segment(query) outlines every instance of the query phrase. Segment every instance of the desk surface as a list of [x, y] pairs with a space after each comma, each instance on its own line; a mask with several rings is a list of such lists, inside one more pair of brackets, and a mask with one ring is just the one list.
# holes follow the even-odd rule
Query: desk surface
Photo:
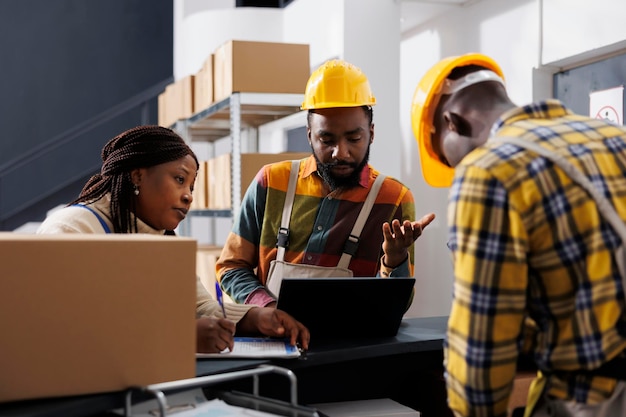
[[[296, 368], [329, 364], [351, 360], [357, 360], [410, 353], [441, 351], [443, 347], [443, 341], [446, 329], [447, 317], [432, 317], [428, 318], [418, 318], [404, 319], [400, 326], [398, 333], [395, 337], [379, 338], [371, 338], [323, 341], [318, 343], [314, 340], [311, 341], [310, 351], [306, 353], [306, 360], [300, 360]], [[282, 364], [287, 364], [287, 359], [278, 361]]]
[[[253, 368], [259, 365], [269, 363], [295, 370], [303, 370], [356, 360], [365, 360], [378, 357], [385, 357], [412, 353], [441, 351], [446, 327], [447, 317], [405, 319], [395, 337], [378, 339], [346, 340], [318, 343], [312, 341], [311, 348], [302, 359], [282, 359], [278, 360], [256, 359], [252, 360], [230, 359], [201, 359], [197, 361], [196, 375], [202, 376]], [[24, 416], [49, 417], [61, 416], [66, 417], [93, 415], [123, 406], [124, 395], [118, 392], [114, 393], [25, 401], [0, 404], [0, 416], [20, 417]]]
[[199, 360], [197, 364], [197, 376], [209, 375], [228, 370], [230, 364], [249, 367], [268, 362], [293, 370], [353, 360], [357, 360], [410, 353], [441, 351], [446, 329], [447, 317], [429, 317], [404, 319], [395, 337], [381, 338], [374, 338], [352, 339], [316, 342], [312, 339], [310, 349], [299, 359], [247, 360], [238, 361], [225, 359], [213, 360]]

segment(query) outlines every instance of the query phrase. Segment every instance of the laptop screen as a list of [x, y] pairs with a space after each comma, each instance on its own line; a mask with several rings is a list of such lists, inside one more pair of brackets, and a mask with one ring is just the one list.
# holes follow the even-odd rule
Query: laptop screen
[[279, 294], [277, 308], [284, 310], [310, 329], [312, 343], [317, 339], [364, 338], [392, 337], [397, 334], [403, 315], [408, 309], [413, 293], [415, 278], [405, 278], [354, 277], [350, 278], [283, 278]]

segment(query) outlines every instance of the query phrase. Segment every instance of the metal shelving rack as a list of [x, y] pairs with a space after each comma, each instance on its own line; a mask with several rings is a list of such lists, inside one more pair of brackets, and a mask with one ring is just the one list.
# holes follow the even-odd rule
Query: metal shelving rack
[[[211, 143], [230, 136], [231, 160], [231, 210], [215, 210], [207, 209], [190, 211], [189, 216], [222, 217], [231, 217], [240, 210], [241, 202], [239, 198], [241, 194], [241, 172], [242, 130], [249, 128], [255, 129], [264, 124], [299, 112], [303, 98], [303, 94], [269, 93], [233, 93], [233, 94], [184, 120], [179, 120], [173, 127], [183, 138], [187, 143], [198, 142], [207, 142]], [[182, 235], [188, 235], [188, 222], [184, 221], [180, 226]], [[255, 149], [259, 149], [256, 143]]]

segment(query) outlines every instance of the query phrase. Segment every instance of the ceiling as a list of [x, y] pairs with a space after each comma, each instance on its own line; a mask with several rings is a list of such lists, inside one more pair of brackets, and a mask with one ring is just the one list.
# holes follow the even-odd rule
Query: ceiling
[[446, 12], [462, 7], [471, 3], [475, 3], [480, 0], [400, 0], [401, 28], [401, 32], [403, 33], [417, 26]]

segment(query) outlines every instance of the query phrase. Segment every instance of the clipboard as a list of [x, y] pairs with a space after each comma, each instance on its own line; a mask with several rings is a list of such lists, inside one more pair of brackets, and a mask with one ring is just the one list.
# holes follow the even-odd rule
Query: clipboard
[[253, 358], [297, 358], [302, 355], [298, 347], [290, 345], [289, 340], [263, 337], [235, 337], [233, 351], [226, 350], [219, 353], [196, 353], [196, 358], [199, 359], [209, 358], [214, 359]]

